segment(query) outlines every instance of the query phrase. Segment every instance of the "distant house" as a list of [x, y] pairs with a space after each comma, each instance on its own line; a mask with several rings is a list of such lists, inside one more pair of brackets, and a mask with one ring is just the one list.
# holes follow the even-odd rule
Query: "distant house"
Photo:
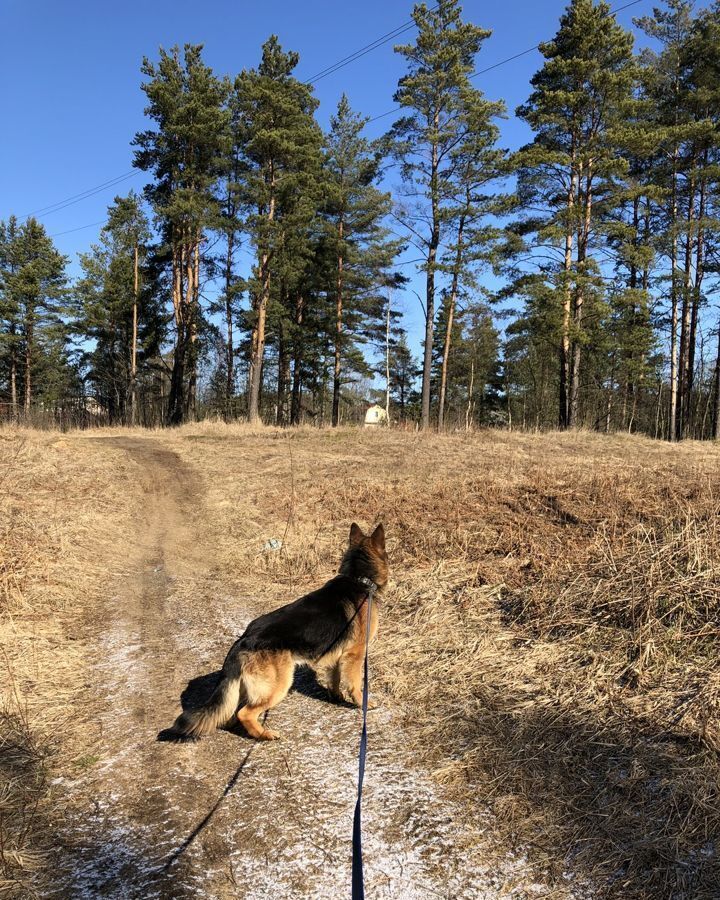
[[107, 410], [95, 397], [85, 396], [83, 399], [83, 405], [84, 411], [93, 416], [104, 416], [107, 414]]
[[388, 424], [388, 418], [385, 409], [377, 404], [374, 404], [366, 411], [364, 423], [364, 427], [376, 427]]

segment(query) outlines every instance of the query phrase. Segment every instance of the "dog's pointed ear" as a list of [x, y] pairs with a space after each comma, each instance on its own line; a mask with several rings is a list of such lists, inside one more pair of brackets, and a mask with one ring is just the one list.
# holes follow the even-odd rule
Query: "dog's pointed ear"
[[353, 522], [350, 529], [349, 541], [350, 545], [356, 545], [360, 543], [365, 536], [363, 530], [356, 524], [358, 523]]
[[381, 523], [376, 527], [371, 536], [371, 541], [374, 547], [380, 551], [385, 551], [385, 536], [383, 524]]

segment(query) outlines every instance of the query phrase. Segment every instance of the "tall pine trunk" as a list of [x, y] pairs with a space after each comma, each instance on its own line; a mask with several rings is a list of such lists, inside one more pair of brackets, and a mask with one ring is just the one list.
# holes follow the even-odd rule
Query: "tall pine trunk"
[[577, 257], [578, 267], [578, 282], [575, 293], [575, 299], [573, 317], [576, 336], [572, 350], [572, 364], [570, 388], [570, 411], [568, 423], [569, 427], [577, 427], [579, 418], [579, 405], [581, 358], [581, 344], [579, 336], [584, 314], [585, 282], [586, 275], [585, 268], [589, 241], [593, 199], [592, 188], [593, 181], [592, 160], [587, 162], [587, 173], [585, 177], [584, 215], [578, 241]]
[[[694, 425], [692, 400], [694, 391], [696, 346], [697, 340], [697, 331], [704, 273], [704, 231], [703, 220], [705, 215], [706, 189], [705, 177], [701, 177], [700, 181], [695, 261], [695, 282], [692, 294], [692, 301], [687, 372], [688, 413], [686, 424], [685, 435], [690, 436]], [[707, 149], [704, 155], [704, 165], [707, 166]]]
[[296, 314], [295, 318], [296, 330], [293, 363], [293, 381], [291, 403], [291, 425], [300, 425], [301, 411], [302, 383], [303, 347], [303, 337], [302, 328], [304, 316], [304, 297], [299, 293], [296, 298]]
[[690, 336], [692, 293], [692, 268], [693, 224], [695, 193], [694, 171], [690, 180], [687, 215], [687, 231], [685, 241], [685, 251], [680, 340], [678, 415], [676, 423], [676, 438], [680, 439], [686, 434], [689, 415], [689, 406], [688, 387], [689, 383], [688, 370], [690, 351]]
[[462, 243], [466, 214], [462, 213], [458, 226], [457, 247], [452, 276], [451, 289], [448, 301], [448, 310], [442, 360], [438, 410], [438, 430], [442, 430], [444, 423], [444, 414], [447, 384], [448, 363], [451, 345], [452, 332], [458, 287], [460, 269], [462, 261]]
[[32, 317], [28, 316], [25, 328], [24, 380], [24, 411], [26, 416], [30, 414], [32, 395], [32, 366], [34, 331]]
[[713, 404], [711, 428], [711, 437], [716, 440], [720, 439], [720, 320], [718, 323], [718, 342], [715, 366], [714, 371], [714, 387]]
[[184, 395], [185, 381], [186, 333], [186, 316], [184, 282], [184, 244], [181, 238], [173, 248], [173, 259], [172, 263], [173, 281], [172, 298], [176, 335], [171, 375], [167, 419], [169, 425], [177, 425], [182, 423], [184, 416], [185, 399]]
[[[432, 227], [427, 256], [426, 289], [426, 318], [421, 407], [421, 428], [426, 431], [430, 426], [430, 393], [432, 366], [432, 351], [434, 323], [435, 265], [440, 239], [440, 205], [438, 176], [439, 172], [438, 144], [434, 141], [432, 146], [430, 183], [432, 214]], [[433, 118], [433, 124], [436, 134], [439, 126], [439, 112], [436, 111]]]
[[574, 138], [571, 156], [570, 178], [566, 203], [566, 225], [563, 270], [565, 280], [563, 302], [563, 314], [561, 340], [559, 352], [560, 375], [559, 384], [559, 408], [558, 423], [560, 428], [568, 428], [570, 416], [569, 398], [570, 376], [570, 321], [572, 305], [572, 290], [571, 281], [574, 227], [574, 215], [576, 184], [576, 168], [574, 142]]
[[[270, 299], [271, 271], [270, 267], [271, 253], [266, 245], [262, 250], [259, 270], [260, 280], [260, 292], [257, 313], [257, 318], [253, 328], [251, 345], [249, 407], [249, 421], [256, 424], [260, 418], [259, 408], [262, 379], [262, 364], [264, 356], [267, 311]], [[275, 182], [274, 167], [270, 164], [269, 185], [270, 196], [267, 217], [267, 223], [271, 228], [275, 217]]]
[[251, 348], [249, 406], [249, 421], [254, 424], [260, 420], [259, 409], [262, 380], [262, 365], [264, 357], [265, 337], [267, 310], [270, 294], [270, 277], [269, 254], [263, 253], [260, 266], [261, 282], [261, 288], [258, 302], [257, 317], [252, 333]]
[[200, 313], [199, 282], [200, 262], [200, 247], [201, 237], [196, 232], [190, 257], [191, 261], [189, 276], [191, 280], [189, 319], [189, 372], [186, 418], [194, 422], [197, 418], [197, 376], [199, 351], [198, 350], [198, 336]]
[[677, 171], [678, 149], [675, 145], [673, 157], [671, 219], [672, 238], [671, 249], [671, 338], [670, 361], [670, 401], [669, 424], [669, 440], [675, 441], [678, 419], [678, 304], [677, 281], [677, 262], [678, 242], [676, 229], [678, 208], [677, 197]]
[[288, 397], [290, 381], [290, 357], [286, 334], [285, 322], [280, 321], [278, 329], [278, 364], [276, 425], [283, 426], [288, 425]]
[[[634, 412], [637, 401], [637, 387], [635, 383], [634, 350], [631, 344], [624, 354], [626, 367], [625, 388], [624, 387], [625, 398], [632, 398], [630, 419], [627, 423], [627, 431], [631, 430]], [[633, 215], [632, 242], [636, 254], [640, 244], [640, 197], [636, 194], [633, 199]], [[634, 299], [639, 282], [639, 273], [634, 256], [630, 263], [629, 284]], [[637, 324], [638, 312], [637, 304], [633, 298], [630, 310], [630, 326], [634, 330]], [[626, 407], [624, 400], [622, 428], [626, 428], [626, 421], [625, 417]]]
[[385, 403], [386, 423], [390, 426], [390, 337], [391, 315], [391, 295], [388, 293], [388, 298], [386, 318], [385, 364]]
[[132, 317], [131, 357], [130, 376], [130, 422], [134, 427], [137, 423], [137, 356], [138, 328], [139, 277], [139, 247], [136, 241], [134, 248], [133, 260], [134, 278]]
[[17, 422], [18, 416], [17, 371], [17, 349], [15, 341], [16, 331], [16, 327], [14, 323], [10, 325], [10, 382], [12, 419]]
[[344, 225], [343, 217], [341, 214], [338, 225], [338, 243], [339, 249], [337, 263], [336, 304], [336, 321], [335, 336], [332, 416], [331, 423], [333, 427], [337, 427], [339, 423], [340, 400], [341, 390], [341, 363], [343, 300], [344, 274], [344, 262], [343, 247]]
[[232, 306], [232, 262], [234, 246], [234, 236], [232, 229], [228, 234], [227, 251], [225, 265], [225, 314], [226, 336], [226, 374], [225, 397], [225, 419], [229, 420], [231, 416], [231, 405], [234, 394], [234, 340]]

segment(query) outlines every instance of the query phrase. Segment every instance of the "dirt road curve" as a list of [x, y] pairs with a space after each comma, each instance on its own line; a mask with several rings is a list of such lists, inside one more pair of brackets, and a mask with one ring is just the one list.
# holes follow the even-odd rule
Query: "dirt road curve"
[[[137, 523], [137, 545], [128, 548], [126, 566], [109, 576], [107, 591], [88, 622], [95, 654], [83, 715], [90, 713], [100, 732], [82, 775], [59, 779], [56, 788], [69, 808], [61, 834], [54, 897], [173, 898], [325, 898], [349, 896], [350, 844], [360, 720], [357, 711], [329, 703], [306, 673], [297, 679], [295, 690], [268, 719], [283, 736], [283, 741], [258, 745], [239, 732], [224, 731], [193, 745], [158, 742], [155, 736], [174, 720], [182, 694], [184, 702], [208, 694], [229, 643], [260, 610], [249, 597], [234, 597], [212, 566], [212, 551], [193, 522], [201, 489], [190, 468], [173, 452], [150, 439], [109, 438], [137, 464], [144, 501], [144, 519]], [[426, 777], [403, 764], [402, 732], [394, 728], [392, 710], [380, 709], [371, 714], [364, 830], [368, 898], [474, 898], [530, 895], [507, 887], [523, 863], [506, 860], [501, 874], [483, 859], [481, 833], [461, 830], [454, 811]]]

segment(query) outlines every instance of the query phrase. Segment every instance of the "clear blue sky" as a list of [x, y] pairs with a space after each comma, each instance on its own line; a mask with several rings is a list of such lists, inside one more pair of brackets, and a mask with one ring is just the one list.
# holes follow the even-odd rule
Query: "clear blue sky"
[[[326, 0], [242, 2], [171, 0], [127, 0], [123, 3], [4, 0], [0, 5], [0, 104], [3, 126], [0, 147], [0, 220], [13, 213], [21, 216], [131, 171], [133, 134], [145, 127], [139, 67], [144, 54], [155, 59], [158, 46], [203, 42], [206, 62], [218, 73], [234, 73], [258, 63], [261, 43], [272, 33], [278, 34], [283, 45], [301, 53], [297, 74], [303, 80], [410, 19], [412, 2], [368, 0], [355, 4]], [[509, 0], [493, 3], [465, 0], [464, 17], [493, 32], [477, 59], [478, 68], [485, 68], [553, 36], [565, 3], [561, 0]], [[390, 42], [316, 83], [320, 123], [325, 126], [342, 92], [346, 92], [354, 108], [371, 117], [393, 109], [392, 94], [404, 67]], [[77, 253], [96, 240], [100, 225], [69, 231], [103, 220], [114, 194], [143, 186], [142, 174], [59, 211], [39, 216], [76, 272]], [[527, 138], [526, 128], [512, 116], [516, 106], [527, 98], [530, 78], [540, 64], [540, 55], [534, 51], [474, 80], [490, 99], [505, 99], [510, 118], [501, 124], [503, 145], [516, 148]], [[421, 313], [417, 301], [409, 291], [401, 301], [414, 344], [419, 343]], [[645, 0], [618, 14], [619, 21], [629, 27], [633, 16], [650, 14], [654, 0]], [[369, 136], [380, 135], [393, 121], [392, 115], [368, 126]]]

